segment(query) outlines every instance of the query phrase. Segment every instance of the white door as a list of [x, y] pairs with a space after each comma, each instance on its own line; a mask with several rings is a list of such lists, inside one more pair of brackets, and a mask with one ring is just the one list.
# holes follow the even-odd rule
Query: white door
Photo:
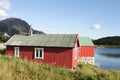
[[14, 57], [19, 57], [19, 47], [14, 47]]

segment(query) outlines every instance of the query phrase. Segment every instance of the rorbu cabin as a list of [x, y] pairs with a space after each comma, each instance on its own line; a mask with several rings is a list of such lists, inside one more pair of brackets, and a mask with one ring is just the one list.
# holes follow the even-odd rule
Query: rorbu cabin
[[19, 58], [30, 60], [28, 61], [44, 62], [42, 63], [54, 64], [60, 67], [73, 68], [77, 66], [78, 62], [79, 53], [78, 48], [80, 47], [79, 45], [79, 41], [78, 34], [32, 34], [30, 31], [30, 35], [27, 36], [23, 35], [14, 35], [12, 38], [7, 41], [5, 45], [6, 45], [6, 54], [10, 56], [17, 57], [21, 57]]
[[89, 37], [81, 37], [79, 38], [80, 46], [79, 57], [79, 61], [82, 62], [83, 62], [94, 65], [94, 45], [92, 41]]

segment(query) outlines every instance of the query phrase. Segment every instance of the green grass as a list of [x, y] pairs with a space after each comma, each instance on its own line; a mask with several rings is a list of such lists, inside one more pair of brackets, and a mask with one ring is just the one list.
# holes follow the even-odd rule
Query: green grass
[[70, 69], [62, 68], [57, 67], [53, 65], [49, 65], [41, 63], [37, 63], [24, 60], [22, 60], [18, 58], [10, 57], [9, 55], [9, 57], [4, 55], [0, 55], [0, 80], [120, 80], [120, 71], [110, 70], [105, 70], [97, 68], [93, 66], [87, 64], [79, 63], [78, 68], [77, 67], [76, 71], [71, 71]]

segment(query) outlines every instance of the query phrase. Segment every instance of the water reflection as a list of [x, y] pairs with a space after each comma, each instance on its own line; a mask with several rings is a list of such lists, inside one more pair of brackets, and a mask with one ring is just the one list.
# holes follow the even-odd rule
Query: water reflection
[[120, 63], [119, 65], [120, 61], [120, 49], [116, 48], [118, 49], [114, 48], [96, 48], [95, 51], [95, 60], [96, 66], [97, 64], [100, 68], [107, 69], [113, 69], [120, 70]]
[[119, 54], [113, 53], [97, 53], [97, 54], [108, 57], [115, 58], [120, 58], [120, 52]]

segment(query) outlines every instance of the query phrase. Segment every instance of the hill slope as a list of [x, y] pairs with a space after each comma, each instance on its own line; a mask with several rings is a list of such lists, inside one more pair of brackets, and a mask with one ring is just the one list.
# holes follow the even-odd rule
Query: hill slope
[[113, 36], [111, 37], [107, 37], [101, 38], [97, 40], [95, 40], [93, 41], [95, 45], [120, 45], [120, 36]]
[[[28, 23], [23, 20], [16, 18], [7, 18], [9, 19], [1, 20], [0, 23], [0, 32], [4, 32], [11, 36], [15, 34], [27, 34], [29, 30], [30, 27]], [[40, 33], [44, 33], [41, 31], [33, 30], [34, 35], [35, 34]]]
[[61, 68], [57, 67], [53, 65], [49, 65], [45, 64], [47, 65], [41, 63], [29, 62], [25, 60], [22, 60], [18, 58], [9, 57], [4, 55], [0, 55], [0, 80], [115, 80], [113, 79], [118, 80], [120, 80], [120, 71], [111, 70], [107, 71], [109, 70], [103, 70], [90, 65], [85, 64], [81, 63], [79, 64], [77, 69], [74, 72], [69, 69]]

